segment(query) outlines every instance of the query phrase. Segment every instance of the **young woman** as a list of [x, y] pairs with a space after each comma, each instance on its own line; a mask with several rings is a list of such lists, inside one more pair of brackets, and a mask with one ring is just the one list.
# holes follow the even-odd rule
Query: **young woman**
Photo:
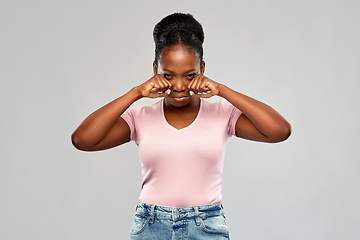
[[[86, 151], [95, 151], [111, 148], [133, 140], [139, 147], [143, 177], [141, 194], [137, 206], [130, 239], [230, 239], [221, 202], [221, 188], [225, 145], [229, 137], [234, 136], [261, 142], [279, 142], [287, 139], [291, 132], [290, 124], [277, 112], [266, 104], [253, 99], [209, 78], [204, 75], [205, 65], [202, 46], [204, 35], [201, 25], [189, 14], [175, 13], [164, 18], [155, 26], [153, 34], [156, 47], [153, 65], [154, 75], [150, 79], [94, 112], [84, 120], [72, 135], [72, 142], [76, 148]], [[152, 105], [135, 108], [130, 107], [132, 103], [144, 97], [161, 99]], [[215, 103], [204, 100], [216, 95], [225, 99]]]

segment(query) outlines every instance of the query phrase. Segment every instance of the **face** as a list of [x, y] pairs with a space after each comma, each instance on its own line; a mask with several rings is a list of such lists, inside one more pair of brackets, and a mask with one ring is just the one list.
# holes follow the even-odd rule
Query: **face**
[[157, 67], [154, 62], [154, 73], [163, 75], [172, 85], [171, 92], [169, 96], [165, 97], [165, 104], [180, 108], [178, 107], [183, 107], [194, 101], [189, 94], [189, 90], [187, 87], [196, 75], [201, 73], [202, 74], [204, 73], [205, 63], [203, 62], [200, 64], [199, 60], [196, 56], [195, 52], [192, 47], [180, 45], [176, 45], [174, 46], [170, 46], [164, 49], [161, 60], [159, 62]]

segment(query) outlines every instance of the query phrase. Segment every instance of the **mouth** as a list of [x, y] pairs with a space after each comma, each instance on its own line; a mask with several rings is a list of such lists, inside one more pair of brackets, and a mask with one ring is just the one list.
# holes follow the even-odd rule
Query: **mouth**
[[189, 98], [189, 96], [172, 96], [171, 98], [176, 101], [179, 102], [181, 102]]

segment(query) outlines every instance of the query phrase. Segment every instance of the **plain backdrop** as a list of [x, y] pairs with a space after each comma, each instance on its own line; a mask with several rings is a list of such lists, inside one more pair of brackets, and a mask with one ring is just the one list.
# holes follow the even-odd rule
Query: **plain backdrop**
[[[69, 240], [128, 239], [136, 204], [141, 190], [141, 168], [136, 144], [132, 142], [116, 148], [99, 152], [80, 152], [72, 146], [70, 136], [83, 119], [97, 109], [152, 77], [152, 63], [154, 58], [153, 27], [162, 18], [174, 12], [191, 13], [203, 25], [205, 33], [204, 56], [206, 63], [205, 76], [266, 103], [281, 113], [292, 125], [293, 133], [287, 141], [275, 144], [253, 142], [233, 137], [228, 142], [224, 169], [223, 188], [223, 201], [231, 239], [264, 240], [360, 240], [359, 112], [360, 44], [359, 1], [310, 0], [194, 1], [121, 1], [67, 0], [57, 1], [35, 0], [1, 0], [0, 5], [0, 112], [0, 240]], [[133, 106], [146, 105], [158, 100], [142, 99]], [[214, 96], [211, 101], [220, 101]]]

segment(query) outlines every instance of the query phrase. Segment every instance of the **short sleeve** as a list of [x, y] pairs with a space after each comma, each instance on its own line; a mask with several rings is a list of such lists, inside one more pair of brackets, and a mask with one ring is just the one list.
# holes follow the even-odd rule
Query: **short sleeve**
[[221, 106], [224, 111], [226, 116], [228, 117], [228, 128], [227, 128], [229, 136], [235, 136], [235, 126], [238, 119], [242, 113], [242, 112], [230, 103], [226, 101], [221, 101]]
[[136, 142], [136, 133], [135, 122], [135, 118], [134, 109], [131, 107], [129, 107], [121, 116], [126, 122], [128, 125], [130, 129], [130, 140]]

